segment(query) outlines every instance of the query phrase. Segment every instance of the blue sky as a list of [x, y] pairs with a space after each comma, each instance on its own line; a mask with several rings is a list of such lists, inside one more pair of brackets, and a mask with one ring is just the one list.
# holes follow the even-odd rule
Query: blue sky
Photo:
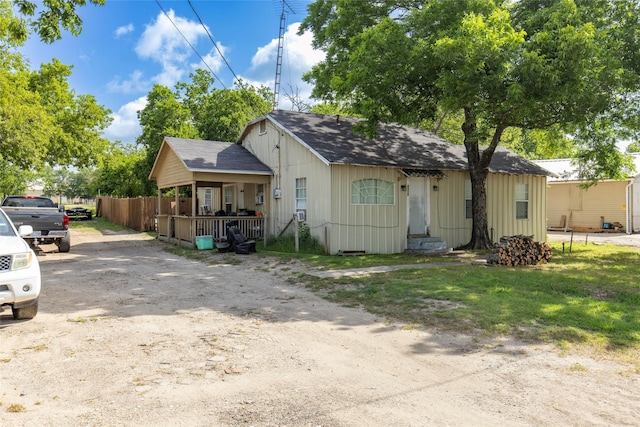
[[[113, 123], [104, 134], [108, 139], [132, 143], [140, 133], [136, 112], [145, 106], [146, 96], [154, 84], [158, 83], [173, 89], [175, 83], [188, 81], [190, 72], [197, 68], [207, 69], [200, 57], [204, 59], [217, 77], [216, 88], [233, 87], [234, 73], [246, 82], [265, 85], [273, 89], [274, 83], [281, 9], [281, 0], [191, 0], [191, 5], [188, 1], [148, 0], [107, 0], [106, 5], [101, 7], [90, 5], [78, 9], [83, 22], [83, 32], [77, 37], [65, 32], [62, 39], [49, 46], [32, 37], [21, 50], [35, 68], [55, 57], [65, 64], [73, 66], [70, 84], [77, 94], [93, 94], [97, 99], [98, 103], [112, 110]], [[310, 32], [298, 37], [297, 32], [299, 24], [304, 18], [309, 0], [288, 0], [293, 12], [287, 13], [279, 104], [282, 109], [291, 108], [283, 94], [297, 88], [301, 95], [308, 96], [312, 88], [301, 80], [301, 74], [323, 58], [323, 53], [312, 49]], [[213, 39], [229, 65], [222, 59], [213, 43]], [[201, 19], [207, 30], [200, 24]]]

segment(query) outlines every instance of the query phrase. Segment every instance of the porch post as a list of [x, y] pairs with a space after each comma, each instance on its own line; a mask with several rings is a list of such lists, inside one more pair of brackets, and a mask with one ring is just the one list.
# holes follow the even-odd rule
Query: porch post
[[179, 187], [177, 186], [174, 188], [175, 192], [175, 210], [173, 213], [174, 215], [178, 216], [180, 211], [179, 206]]
[[196, 210], [197, 187], [197, 185], [196, 181], [193, 181], [192, 184], [192, 217], [194, 217], [196, 216], [198, 212]]

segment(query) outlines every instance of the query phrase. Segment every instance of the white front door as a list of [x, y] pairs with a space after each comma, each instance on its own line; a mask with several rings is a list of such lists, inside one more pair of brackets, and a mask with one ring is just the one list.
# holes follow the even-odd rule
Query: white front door
[[414, 235], [425, 235], [429, 234], [430, 216], [430, 179], [427, 177], [410, 177], [408, 180], [408, 198], [409, 202], [408, 211], [409, 234]]

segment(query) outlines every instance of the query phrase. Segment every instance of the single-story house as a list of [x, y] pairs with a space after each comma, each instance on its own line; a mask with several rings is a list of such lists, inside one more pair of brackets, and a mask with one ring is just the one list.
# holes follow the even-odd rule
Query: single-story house
[[635, 173], [622, 181], [607, 179], [599, 181], [596, 185], [586, 188], [580, 186], [585, 182], [578, 177], [577, 169], [573, 164], [572, 159], [538, 160], [534, 162], [555, 174], [548, 179], [547, 202], [548, 229], [559, 230], [592, 231], [623, 231], [629, 233], [640, 232], [640, 153], [632, 154], [636, 169]]
[[[251, 217], [260, 216], [264, 222], [260, 227], [268, 234], [279, 234], [291, 229], [292, 219], [304, 221], [311, 233], [325, 245], [328, 253], [398, 253], [408, 250], [439, 250], [461, 246], [471, 238], [471, 188], [464, 146], [452, 144], [426, 131], [408, 126], [390, 125], [380, 126], [378, 137], [372, 140], [354, 133], [353, 127], [359, 119], [277, 110], [248, 123], [235, 144], [165, 138], [150, 176], [157, 181], [159, 189], [190, 185], [197, 197], [193, 211], [202, 217], [213, 213], [237, 215], [241, 212]], [[487, 182], [488, 220], [491, 235], [496, 242], [503, 235], [533, 235], [536, 240], [546, 240], [546, 193], [549, 171], [503, 148], [498, 148], [493, 158]]]

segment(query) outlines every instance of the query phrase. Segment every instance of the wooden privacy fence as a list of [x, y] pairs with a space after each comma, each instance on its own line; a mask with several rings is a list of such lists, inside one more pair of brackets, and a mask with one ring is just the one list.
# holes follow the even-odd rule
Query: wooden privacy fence
[[[157, 231], [156, 220], [156, 214], [159, 212], [172, 212], [172, 206], [175, 202], [175, 198], [161, 198], [162, 205], [160, 211], [158, 208], [158, 197], [114, 198], [106, 196], [99, 196], [96, 202], [96, 216], [102, 217], [114, 224], [124, 226], [141, 232], [146, 231]], [[180, 198], [179, 212], [183, 215], [191, 215], [191, 198]]]

